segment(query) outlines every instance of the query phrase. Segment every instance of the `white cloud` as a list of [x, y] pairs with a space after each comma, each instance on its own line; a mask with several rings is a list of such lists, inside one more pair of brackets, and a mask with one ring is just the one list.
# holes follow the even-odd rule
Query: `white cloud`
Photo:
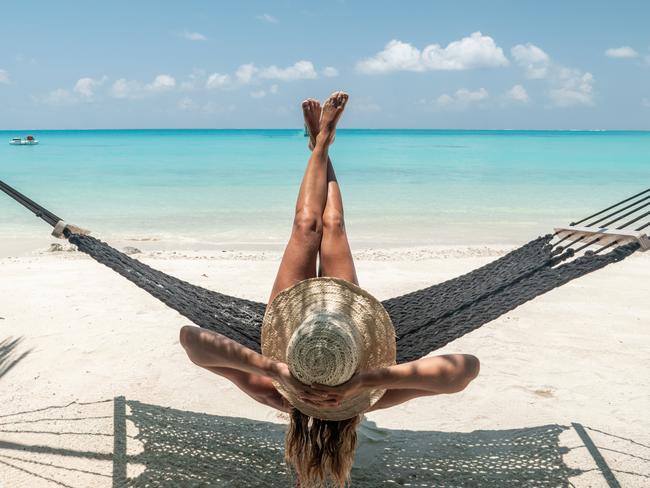
[[251, 97], [256, 98], [262, 98], [268, 95], [272, 95], [277, 94], [279, 90], [279, 86], [277, 84], [273, 84], [267, 89], [269, 90], [262, 89], [254, 91], [250, 93]]
[[174, 78], [166, 74], [163, 74], [156, 76], [154, 80], [150, 83], [144, 86], [144, 90], [152, 92], [161, 92], [168, 91], [172, 89], [176, 86], [176, 82]]
[[647, 107], [645, 108], [650, 108], [650, 99], [648, 98], [643, 98], [642, 101], [642, 106]]
[[381, 52], [372, 57], [363, 60], [357, 63], [357, 71], [368, 74], [386, 73], [396, 71], [413, 71], [418, 72], [436, 70], [462, 70], [475, 68], [507, 66], [509, 63], [501, 48], [497, 46], [493, 39], [478, 32], [474, 32], [469, 36], [450, 43], [444, 48], [437, 44], [431, 44], [420, 50], [410, 44], [397, 40], [390, 41]]
[[515, 46], [511, 49], [511, 53], [516, 63], [524, 69], [527, 77], [533, 79], [537, 79], [546, 77], [551, 61], [547, 53], [537, 46], [529, 43], [524, 45], [520, 44]]
[[333, 67], [329, 66], [327, 66], [321, 70], [321, 74], [326, 77], [335, 77], [339, 74], [337, 69]]
[[212, 73], [208, 78], [205, 85], [207, 89], [214, 89], [226, 87], [230, 84], [230, 76], [226, 74]]
[[616, 48], [610, 48], [605, 51], [605, 56], [612, 58], [634, 58], [638, 56], [637, 51], [632, 48], [628, 46], [624, 46]]
[[484, 88], [480, 88], [479, 90], [473, 91], [463, 88], [461, 88], [452, 95], [446, 94], [442, 94], [436, 99], [435, 104], [439, 109], [460, 110], [464, 110], [485, 100], [489, 97], [488, 91]]
[[180, 90], [185, 91], [191, 91], [197, 88], [198, 83], [202, 85], [206, 82], [203, 81], [205, 77], [206, 73], [203, 69], [194, 68], [188, 76], [186, 80], [182, 81], [179, 85]]
[[9, 74], [6, 70], [2, 69], [0, 69], [0, 83], [3, 84], [8, 84], [10, 83], [10, 79]]
[[84, 99], [88, 101], [92, 100], [94, 96], [96, 88], [100, 86], [105, 82], [107, 78], [105, 76], [100, 79], [95, 79], [88, 77], [84, 77], [79, 79], [75, 84], [73, 91], [75, 93]]
[[67, 90], [60, 88], [52, 91], [37, 101], [50, 105], [57, 106], [70, 105], [76, 103], [77, 99]]
[[284, 81], [290, 81], [317, 78], [317, 73], [312, 62], [303, 60], [297, 62], [293, 65], [285, 68], [279, 68], [274, 65], [259, 70], [259, 78], [272, 79]]
[[236, 70], [235, 75], [238, 81], [243, 84], [247, 84], [251, 82], [253, 78], [253, 76], [257, 73], [258, 69], [251, 63], [242, 65]]
[[578, 69], [566, 67], [554, 62], [546, 52], [537, 46], [528, 43], [516, 45], [512, 48], [511, 53], [516, 62], [524, 71], [527, 77], [533, 79], [545, 79], [548, 86], [548, 95], [552, 106], [564, 108], [583, 105], [590, 106], [594, 104], [594, 86], [595, 80], [592, 74]]
[[240, 84], [249, 84], [257, 81], [257, 79], [266, 79], [284, 81], [292, 81], [306, 79], [313, 79], [318, 77], [316, 70], [312, 62], [301, 60], [288, 67], [282, 68], [273, 65], [266, 67], [258, 67], [251, 63], [242, 65], [235, 71], [235, 76]]
[[157, 94], [173, 90], [176, 85], [176, 80], [168, 74], [162, 74], [155, 77], [151, 83], [145, 84], [136, 80], [128, 80], [124, 78], [120, 78], [114, 82], [109, 91], [111, 96], [118, 99], [135, 99], [150, 95]]
[[207, 37], [204, 35], [200, 33], [196, 32], [190, 32], [186, 30], [186, 31], [182, 32], [179, 36], [187, 40], [194, 41], [207, 41]]
[[560, 107], [569, 107], [582, 105], [593, 106], [594, 91], [593, 89], [594, 79], [592, 74], [587, 72], [584, 73], [576, 69], [562, 67], [558, 69], [555, 82], [556, 86], [549, 91], [549, 96], [553, 105]]
[[511, 88], [504, 94], [504, 98], [508, 100], [524, 104], [528, 103], [530, 99], [528, 94], [524, 87], [520, 84], [516, 84]]
[[258, 15], [257, 18], [266, 22], [271, 23], [278, 23], [278, 19], [272, 15], [267, 13], [263, 13], [265, 14]]
[[129, 81], [124, 78], [120, 78], [113, 83], [110, 90], [110, 94], [115, 98], [121, 99], [132, 98], [137, 97], [140, 92], [142, 88], [141, 84], [138, 82], [133, 80]]

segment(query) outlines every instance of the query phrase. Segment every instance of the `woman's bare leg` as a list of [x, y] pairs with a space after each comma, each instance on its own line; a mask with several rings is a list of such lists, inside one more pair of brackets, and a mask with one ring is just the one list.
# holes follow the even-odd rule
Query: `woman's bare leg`
[[[338, 277], [357, 284], [358, 280], [345, 228], [342, 197], [331, 160], [328, 156], [327, 171], [327, 198], [322, 218], [323, 229], [320, 247], [320, 259], [318, 276], [327, 276]], [[310, 135], [310, 149], [315, 147], [316, 138], [320, 129], [320, 111], [315, 106], [312, 110], [304, 112], [306, 125]]]
[[[323, 214], [325, 210], [328, 192], [327, 183], [327, 172], [328, 150], [333, 138], [336, 125], [344, 109], [348, 96], [341, 92], [336, 92], [326, 101], [322, 111], [320, 131], [316, 139], [316, 143], [303, 177], [296, 204], [292, 233], [286, 248], [270, 295], [269, 302], [281, 291], [304, 279], [316, 276], [316, 263], [323, 233]], [[307, 101], [302, 105], [305, 112], [314, 106], [313, 101]]]

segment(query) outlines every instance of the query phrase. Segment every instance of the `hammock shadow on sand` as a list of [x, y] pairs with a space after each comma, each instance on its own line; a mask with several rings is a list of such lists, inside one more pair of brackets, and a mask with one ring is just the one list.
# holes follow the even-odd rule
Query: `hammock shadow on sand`
[[[559, 435], [570, 427], [552, 425], [508, 430], [459, 433], [378, 429], [373, 422], [365, 420], [358, 431], [360, 440], [352, 475], [352, 485], [362, 487], [395, 486], [436, 486], [440, 487], [481, 486], [510, 487], [569, 486], [569, 478], [578, 475], [581, 471], [569, 468], [562, 460], [568, 449], [559, 445]], [[114, 454], [113, 486], [214, 486], [224, 487], [247, 486], [293, 486], [283, 460], [283, 437], [286, 426], [234, 417], [225, 417], [177, 410], [122, 399], [126, 421], [130, 421], [139, 431], [135, 438], [144, 448], [138, 455]], [[135, 478], [126, 478], [126, 463], [145, 465], [144, 471]], [[116, 399], [116, 435], [120, 424], [120, 399]]]
[[[66, 488], [88, 486], [121, 488], [134, 487], [294, 487], [283, 461], [284, 425], [235, 417], [226, 417], [172, 409], [117, 397], [110, 399], [84, 403], [77, 402], [0, 415], [0, 478], [11, 486], [39, 486], [43, 481]], [[555, 424], [517, 429], [477, 431], [466, 433], [380, 429], [366, 418], [359, 428], [359, 445], [352, 474], [352, 486], [364, 488], [387, 486], [486, 487], [569, 487], [586, 472], [596, 472], [583, 482], [602, 480], [610, 488], [618, 488], [650, 479], [650, 445], [577, 423], [565, 426]], [[570, 465], [583, 467], [576, 470], [565, 463], [571, 458]]]

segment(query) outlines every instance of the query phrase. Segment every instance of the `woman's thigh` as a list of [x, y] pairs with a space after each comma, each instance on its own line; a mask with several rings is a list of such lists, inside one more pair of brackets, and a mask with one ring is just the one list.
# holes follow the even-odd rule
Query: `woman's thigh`
[[320, 263], [319, 276], [340, 278], [358, 285], [358, 279], [344, 224], [342, 221], [329, 222], [325, 219], [324, 223], [323, 236], [320, 248]]
[[272, 289], [268, 303], [271, 303], [277, 294], [283, 290], [292, 286], [305, 279], [317, 276], [316, 269], [316, 265], [320, 243], [321, 234], [315, 233], [311, 234], [298, 230], [294, 228], [283, 255]]

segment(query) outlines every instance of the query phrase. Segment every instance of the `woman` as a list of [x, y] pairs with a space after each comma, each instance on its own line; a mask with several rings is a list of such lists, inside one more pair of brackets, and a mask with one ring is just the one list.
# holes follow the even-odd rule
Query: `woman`
[[[297, 366], [253, 351], [217, 333], [191, 326], [181, 328], [180, 340], [189, 357], [194, 363], [231, 381], [247, 394], [259, 402], [290, 414], [290, 422], [285, 441], [285, 459], [295, 470], [302, 485], [322, 484], [328, 478], [343, 487], [348, 481], [356, 444], [356, 428], [365, 412], [391, 407], [418, 397], [458, 392], [464, 389], [479, 373], [479, 361], [475, 356], [455, 354], [430, 357], [397, 365], [388, 356], [378, 363], [384, 366], [367, 369], [358, 366], [344, 383], [333, 386], [296, 379]], [[358, 281], [345, 229], [341, 194], [327, 150], [334, 140], [336, 125], [344, 110], [349, 95], [335, 91], [321, 107], [318, 101], [311, 99], [302, 103], [306, 127], [310, 134], [311, 155], [298, 194], [291, 236], [285, 250], [267, 306], [267, 315], [287, 293], [315, 280], [331, 277], [332, 285], [351, 290], [359, 297], [369, 295], [358, 287]], [[319, 415], [319, 412], [334, 412], [362, 397], [366, 408], [340, 421], [338, 416]], [[383, 309], [378, 311], [378, 322], [389, 320]], [[381, 307], [375, 299], [371, 306], [377, 310]], [[286, 350], [275, 357], [287, 358]], [[282, 316], [288, 323], [292, 318], [290, 314]]]

